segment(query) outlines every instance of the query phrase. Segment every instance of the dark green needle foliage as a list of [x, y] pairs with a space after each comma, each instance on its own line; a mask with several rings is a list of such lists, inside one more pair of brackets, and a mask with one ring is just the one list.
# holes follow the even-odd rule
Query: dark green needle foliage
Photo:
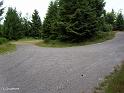
[[116, 30], [120, 30], [120, 31], [124, 30], [124, 17], [121, 11], [117, 16], [116, 23], [115, 22]]
[[48, 11], [44, 20], [43, 25], [42, 38], [45, 39], [56, 39], [58, 33], [56, 33], [56, 27], [58, 19], [58, 1], [53, 2], [51, 1], [49, 6]]
[[116, 18], [116, 16], [114, 10], [112, 8], [112, 11], [107, 13], [105, 17], [105, 19], [107, 23], [112, 25], [113, 26], [114, 26]]
[[[100, 20], [102, 13], [103, 15], [103, 10], [104, 4], [103, 0], [72, 0], [74, 1], [70, 0], [60, 0], [60, 23], [63, 25], [60, 25], [60, 27], [61, 28], [57, 30], [60, 31], [61, 35], [60, 40], [65, 40], [69, 41], [68, 40], [73, 42], [74, 40], [74, 42], [81, 41], [85, 39], [90, 38], [96, 34], [96, 32], [100, 30], [99, 28], [99, 24], [101, 20]], [[62, 27], [63, 29], [64, 30], [60, 30]]]
[[[4, 12], [4, 8], [1, 8], [3, 4], [3, 1], [0, 1], [0, 22], [3, 18], [2, 15]], [[3, 35], [3, 28], [2, 30], [3, 26], [3, 25], [0, 24], [0, 37], [4, 36]]]
[[7, 11], [4, 23], [4, 37], [5, 37], [10, 40], [15, 40], [19, 39], [23, 37], [23, 34], [21, 22], [21, 18], [19, 14], [17, 13], [16, 9], [10, 8], [8, 8], [8, 11]]
[[31, 22], [26, 18], [22, 18], [22, 26], [24, 37], [28, 37], [27, 38], [32, 36], [31, 27]]
[[10, 40], [17, 40], [23, 38], [31, 37], [36, 38], [41, 38], [42, 23], [39, 15], [37, 10], [34, 10], [34, 13], [32, 15], [32, 19], [30, 22], [27, 18], [23, 18], [22, 19], [21, 14], [20, 14], [15, 10], [17, 9], [10, 8], [9, 7], [5, 17], [4, 24], [3, 24], [4, 26], [0, 28], [3, 28], [3, 36]]
[[97, 32], [102, 31], [102, 27], [104, 26], [105, 20], [103, 20], [105, 10], [104, 9], [105, 4], [104, 0], [58, 0], [54, 2], [56, 3], [51, 2], [49, 7], [47, 15], [44, 21], [43, 28], [43, 37], [49, 39], [47, 38], [51, 39], [51, 37], [58, 40], [62, 41], [79, 42], [80, 42], [87, 39], [94, 37], [97, 33]]
[[105, 14], [105, 22], [109, 25], [111, 25], [113, 30], [116, 30], [116, 24], [115, 26], [116, 18], [116, 14], [112, 8], [112, 11]]
[[[2, 17], [2, 15], [4, 12], [4, 8], [0, 8], [0, 22], [3, 18]], [[3, 3], [3, 1], [0, 1], [0, 7], [2, 7]]]
[[34, 13], [32, 15], [31, 28], [31, 37], [37, 38], [41, 38], [41, 37], [42, 23], [40, 17], [37, 10], [34, 10]]

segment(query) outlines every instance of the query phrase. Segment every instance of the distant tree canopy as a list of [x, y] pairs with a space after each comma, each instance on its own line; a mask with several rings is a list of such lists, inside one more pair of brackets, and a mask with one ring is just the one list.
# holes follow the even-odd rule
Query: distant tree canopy
[[[124, 30], [124, 17], [121, 11], [117, 15], [114, 11], [106, 13], [106, 12], [104, 9], [105, 4], [104, 0], [57, 0], [53, 1], [55, 2], [51, 1], [45, 18], [44, 17], [43, 25], [39, 15], [39, 14], [37, 10], [34, 10], [34, 11], [30, 20], [24, 17], [21, 17], [21, 14], [16, 11], [17, 10], [10, 7], [7, 12], [5, 18], [4, 23], [0, 25], [0, 37], [5, 37], [10, 40], [16, 40], [27, 37], [37, 38], [41, 38], [44, 40], [57, 40], [67, 42], [80, 42], [91, 38], [94, 37], [100, 33], [103, 32], [111, 31], [113, 27], [113, 30]], [[2, 19], [2, 16], [4, 8], [2, 8], [3, 2], [2, 0], [0, 3], [0, 19]]]
[[[104, 8], [105, 4], [104, 0], [58, 0], [54, 2], [56, 3], [51, 2], [49, 7], [48, 12], [43, 24], [43, 37], [50, 39], [52, 38], [50, 37], [54, 37], [54, 39], [59, 39], [57, 40], [64, 41], [79, 42], [86, 39], [90, 38], [96, 35], [97, 32], [101, 31], [101, 27], [105, 20], [102, 20], [102, 16], [104, 16], [104, 12], [105, 12]], [[55, 29], [50, 29], [53, 28]]]
[[121, 11], [117, 16], [116, 23], [115, 21], [116, 30], [118, 30], [123, 31], [124, 29], [124, 17]]
[[117, 31], [115, 30], [124, 31], [124, 14], [123, 16], [122, 11], [118, 11], [120, 12], [116, 14], [113, 9], [112, 12], [108, 12], [105, 17], [105, 20], [107, 24], [109, 24], [113, 26], [113, 30], [114, 30]]
[[105, 19], [107, 23], [112, 25], [113, 27], [115, 25], [116, 17], [116, 15], [113, 9], [112, 10], [112, 11], [107, 13], [105, 17]]
[[38, 14], [38, 11], [36, 10], [34, 10], [34, 13], [32, 15], [32, 20], [30, 21], [27, 20], [29, 19], [23, 18], [21, 16], [21, 14], [20, 14], [16, 11], [17, 10], [10, 7], [7, 12], [5, 18], [2, 31], [3, 33], [2, 35], [8, 39], [11, 40], [16, 40], [26, 37], [41, 38], [42, 23], [40, 18]]
[[28, 19], [24, 18], [22, 18], [22, 26], [24, 37], [31, 37], [31, 23]]

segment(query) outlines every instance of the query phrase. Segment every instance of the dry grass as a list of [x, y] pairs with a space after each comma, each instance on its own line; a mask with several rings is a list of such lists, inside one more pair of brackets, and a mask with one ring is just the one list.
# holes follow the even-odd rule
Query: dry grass
[[14, 51], [16, 48], [17, 47], [13, 44], [7, 43], [0, 45], [0, 54], [5, 54], [5, 53]]
[[51, 40], [47, 42], [43, 41], [41, 41], [35, 44], [38, 46], [43, 47], [55, 47], [56, 49], [56, 47], [60, 48], [67, 47], [80, 46], [86, 45], [99, 43], [103, 42], [107, 40], [113, 39], [115, 36], [116, 32], [112, 31], [113, 32], [107, 32], [101, 33], [96, 36], [95, 37], [88, 40], [83, 41], [85, 42], [76, 43], [62, 42], [55, 40]]
[[115, 67], [115, 68], [114, 72], [110, 74], [110, 75], [105, 78], [104, 82], [101, 83], [98, 88], [96, 88], [94, 93], [124, 93], [124, 61], [123, 61], [121, 66], [119, 66]]
[[31, 44], [35, 44], [39, 42], [42, 42], [42, 40], [21, 40], [17, 41], [13, 41], [10, 43], [18, 45]]

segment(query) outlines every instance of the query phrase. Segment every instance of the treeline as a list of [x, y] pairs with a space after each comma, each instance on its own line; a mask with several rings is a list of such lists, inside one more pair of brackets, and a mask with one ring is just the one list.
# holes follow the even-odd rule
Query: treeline
[[[102, 14], [104, 14], [104, 8], [105, 4], [104, 0], [58, 0], [54, 1], [56, 2], [51, 2], [49, 8], [48, 12], [44, 21], [43, 27], [43, 31], [42, 36], [43, 34], [43, 39], [47, 39], [49, 40], [53, 39], [63, 41], [76, 42], [80, 42], [82, 41], [90, 38], [96, 36], [96, 35], [99, 31], [103, 31], [103, 29], [108, 29], [110, 27], [104, 22]], [[105, 27], [106, 25], [106, 28]]]
[[[44, 40], [57, 40], [66, 42], [80, 42], [84, 40], [90, 39], [90, 38], [94, 37], [100, 33], [115, 30], [124, 30], [124, 18], [122, 13], [120, 12], [117, 14], [116, 14], [113, 9], [112, 12], [108, 13], [104, 10], [105, 3], [104, 0], [56, 0], [55, 2], [51, 1], [45, 18], [44, 19], [43, 23], [42, 23], [39, 15], [37, 10], [34, 10], [31, 20], [26, 19], [28, 18], [21, 17], [21, 14], [20, 14], [14, 9], [10, 7], [7, 12], [5, 18], [4, 22], [0, 27], [0, 37], [4, 37], [10, 40], [17, 40], [26, 37], [41, 38]], [[2, 9], [0, 15], [1, 16], [3, 12], [3, 10]], [[4, 3], [1, 3], [0, 6], [1, 8], [1, 5]]]
[[111, 25], [114, 31], [118, 31], [116, 30], [120, 31], [124, 31], [124, 14], [123, 16], [122, 11], [120, 11], [117, 13], [116, 14], [112, 8], [112, 11], [105, 14], [105, 19], [106, 23]]
[[102, 33], [114, 30], [124, 30], [124, 18], [122, 14], [122, 12], [120, 12], [117, 14], [116, 15], [113, 9], [112, 12], [108, 13], [104, 10], [105, 4], [104, 0], [56, 0], [55, 2], [51, 2], [49, 6], [47, 14], [43, 23], [42, 39], [43, 38], [45, 40], [56, 40], [63, 41], [76, 42], [80, 42], [91, 38], [94, 37], [100, 33]]
[[32, 13], [32, 18], [30, 22], [28, 19], [21, 17], [21, 14], [20, 14], [16, 11], [17, 10], [10, 7], [7, 12], [5, 18], [3, 25], [1, 25], [1, 32], [0, 34], [4, 37], [10, 40], [16, 40], [26, 37], [41, 38], [41, 34], [42, 24], [40, 17], [38, 14], [38, 11], [36, 10], [35, 9], [33, 15]]

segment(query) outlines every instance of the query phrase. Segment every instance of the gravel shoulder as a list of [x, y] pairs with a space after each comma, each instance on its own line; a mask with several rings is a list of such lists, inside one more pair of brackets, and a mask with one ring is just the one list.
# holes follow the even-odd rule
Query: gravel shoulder
[[[112, 71], [114, 66], [118, 64], [123, 60], [124, 56], [124, 32], [118, 32], [115, 38], [111, 40], [109, 40], [105, 42], [91, 45], [81, 46], [66, 48], [48, 48], [35, 46], [31, 44], [25, 44], [17, 45], [17, 51], [14, 52], [6, 55], [1, 55], [0, 58], [0, 93], [92, 93], [94, 87], [97, 86], [98, 82], [101, 82], [103, 78], [107, 75]], [[14, 90], [8, 89], [8, 90], [5, 88], [18, 88]]]

